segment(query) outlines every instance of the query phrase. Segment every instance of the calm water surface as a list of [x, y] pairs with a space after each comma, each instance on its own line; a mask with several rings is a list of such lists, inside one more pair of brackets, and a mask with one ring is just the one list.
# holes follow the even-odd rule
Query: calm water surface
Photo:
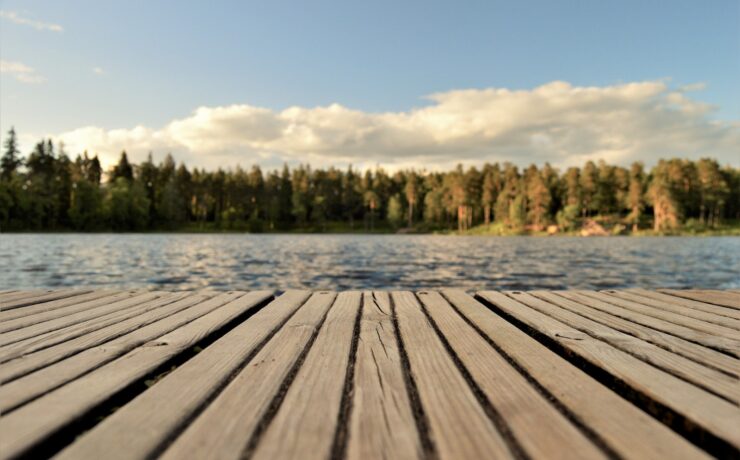
[[657, 287], [740, 288], [740, 238], [634, 238], [622, 237], [600, 238], [464, 237], [421, 235], [258, 235], [214, 234], [0, 234], [0, 289], [36, 288], [70, 286], [107, 286], [167, 289], [189, 289], [210, 287], [217, 289], [291, 288], [336, 289], [412, 289], [447, 286], [471, 289], [535, 289]]

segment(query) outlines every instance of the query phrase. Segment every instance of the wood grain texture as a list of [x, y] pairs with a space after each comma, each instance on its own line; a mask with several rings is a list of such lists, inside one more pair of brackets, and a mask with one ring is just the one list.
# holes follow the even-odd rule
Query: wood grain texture
[[616, 297], [649, 306], [663, 311], [667, 311], [708, 323], [735, 330], [740, 332], [740, 320], [713, 312], [696, 310], [696, 309], [679, 305], [673, 302], [668, 302], [629, 292], [610, 290], [608, 291], [601, 291], [601, 293], [614, 297]]
[[[630, 335], [692, 360], [696, 363], [723, 372], [736, 380], [740, 375], [740, 360], [714, 350], [666, 333], [621, 318], [604, 312], [612, 309], [610, 305], [580, 294], [568, 291], [549, 292], [545, 291], [532, 291], [531, 294], [558, 306], [605, 325], [616, 330]], [[730, 381], [735, 386], [739, 383]], [[595, 306], [601, 307], [601, 309], [593, 308]]]
[[557, 458], [687, 459], [740, 456], [740, 360], [735, 356], [740, 344], [740, 309], [730, 306], [740, 295], [733, 291], [688, 290], [692, 298], [650, 290], [479, 292], [477, 299], [459, 290], [408, 292], [329, 292], [289, 291], [272, 301], [272, 292], [170, 292], [68, 290], [0, 291], [0, 302], [15, 306], [0, 313], [0, 459], [17, 457], [96, 458], [225, 458], [329, 458], [333, 460], [369, 458], [449, 459], [510, 458], [524, 459]]
[[[122, 292], [115, 290], [97, 290], [90, 293], [72, 297], [39, 304], [17, 309], [6, 311], [0, 311], [0, 331], [4, 332], [40, 322], [46, 318], [53, 318], [66, 315], [70, 311], [79, 304], [86, 303], [92, 300], [113, 296]], [[45, 316], [40, 315], [46, 312], [56, 311], [58, 313]], [[133, 295], [136, 291], [126, 291]]]
[[726, 307], [738, 310], [740, 310], [740, 295], [733, 290], [729, 291], [705, 290], [667, 290], [659, 290], [664, 293], [679, 297], [696, 300], [703, 302]]
[[262, 418], [269, 409], [276, 395], [287, 389], [284, 382], [306, 347], [320, 328], [336, 296], [334, 293], [323, 291], [313, 295], [270, 340], [213, 401], [163, 453], [162, 459], [205, 458], [239, 459]]
[[428, 418], [430, 434], [439, 457], [445, 459], [468, 458], [515, 458], [510, 446], [485, 412], [424, 314], [419, 303], [412, 292], [394, 292], [392, 295], [404, 348], [407, 352], [410, 365], [410, 372], [418, 390], [418, 396]]
[[[686, 422], [714, 435], [724, 442], [736, 449], [740, 446], [740, 431], [736, 428], [740, 420], [740, 409], [736, 406], [640, 360], [616, 348], [501, 293], [485, 291], [478, 294], [504, 312], [561, 346], [566, 350], [617, 379], [637, 392], [659, 403], [685, 418]], [[521, 293], [515, 296], [526, 296]]]
[[235, 291], [221, 294], [209, 299], [209, 294], [202, 295], [198, 294], [187, 295], [179, 305], [172, 305], [178, 308], [192, 304], [192, 308], [182, 309], [149, 324], [145, 325], [117, 338], [96, 347], [89, 348], [68, 358], [1, 386], [0, 387], [0, 410], [6, 411], [11, 410], [25, 403], [109, 362], [143, 344], [172, 331], [226, 304], [244, 296], [244, 292]]
[[706, 454], [684, 439], [553, 352], [461, 290], [444, 290], [443, 294], [453, 306], [489, 340], [493, 343], [546, 391], [589, 430], [620, 457], [637, 459], [648, 458], [707, 458]]
[[352, 408], [347, 449], [347, 458], [354, 460], [369, 458], [423, 458], [424, 454], [404, 380], [400, 353], [394, 330], [390, 295], [386, 292], [363, 292], [363, 303], [362, 316], [355, 368], [355, 383], [352, 394]]
[[319, 460], [330, 457], [338, 424], [346, 421], [340, 420], [340, 409], [348, 366], [351, 356], [354, 329], [361, 303], [361, 292], [340, 292], [335, 302], [277, 412], [259, 441], [252, 458], [257, 459], [296, 458]]
[[567, 298], [576, 299], [586, 299], [583, 303], [591, 308], [599, 310], [627, 321], [633, 322], [686, 340], [693, 343], [725, 353], [731, 353], [736, 347], [735, 342], [722, 337], [718, 337], [683, 326], [678, 325], [652, 316], [642, 314], [605, 301], [600, 299], [588, 296], [582, 291], [557, 291], [557, 294]]
[[[138, 318], [151, 310], [156, 309], [180, 299], [191, 297], [189, 293], [163, 293], [158, 296], [141, 299], [137, 297], [131, 302], [123, 302], [119, 311], [113, 311], [103, 316], [74, 324], [36, 336], [25, 339], [0, 348], [0, 363], [37, 352], [71, 340], [97, 331], [133, 318]], [[207, 298], [208, 294], [198, 294], [197, 298]]]
[[91, 292], [91, 290], [82, 289], [78, 290], [74, 289], [67, 289], [63, 290], [42, 291], [41, 293], [33, 293], [29, 296], [23, 295], [16, 299], [7, 300], [3, 299], [0, 303], [0, 310], [5, 311], [32, 305], [48, 302], [55, 300], [81, 295]]
[[[452, 352], [459, 358], [506, 426], [530, 458], [559, 458], [566, 459], [607, 458], [606, 453], [600, 450], [561, 413], [533, 386], [452, 309], [440, 293], [424, 291], [418, 294], [419, 299], [440, 331], [448, 342]], [[569, 450], [559, 449], [563, 445], [569, 445]]]
[[263, 342], [271, 336], [310, 296], [309, 291], [288, 291], [181, 366], [84, 435], [60, 454], [59, 459], [99, 458], [116, 459], [141, 458], [152, 458], [180, 433], [208, 402], [248, 360]]
[[347, 458], [353, 460], [373, 458], [423, 458], [424, 454], [415, 422], [410, 401], [405, 384], [399, 348], [395, 335], [389, 293], [380, 292], [363, 292], [363, 307], [355, 369], [355, 382], [353, 390], [352, 408], [347, 449]]
[[736, 405], [740, 399], [740, 383], [736, 377], [732, 377], [668, 351], [630, 335], [622, 333], [617, 330], [561, 307], [559, 298], [555, 297], [554, 302], [543, 300], [528, 293], [520, 293], [512, 295], [515, 299], [590, 336], [601, 340], [610, 345], [660, 369], [728, 400]]
[[118, 359], [64, 386], [1, 418], [0, 429], [7, 439], [3, 446], [3, 456], [12, 457], [24, 454], [72, 421], [81, 416], [138, 380], [142, 379], [176, 356], [190, 348], [234, 319], [271, 296], [270, 291], [255, 291], [237, 299], [165, 335], [138, 348]]
[[12, 302], [24, 299], [28, 299], [40, 297], [44, 295], [52, 294], [60, 291], [61, 290], [49, 289], [37, 289], [33, 290], [18, 290], [4, 294], [0, 300], [0, 314], [6, 314], [10, 309], [5, 309], [4, 307]]
[[633, 288], [632, 289], [616, 291], [617, 292], [624, 292], [637, 295], [643, 298], [649, 298], [684, 307], [691, 308], [697, 311], [713, 313], [713, 314], [740, 320], [740, 310], [712, 304], [669, 294], [664, 292], [645, 289]]
[[142, 314], [60, 343], [51, 347], [18, 357], [7, 362], [0, 368], [0, 383], [4, 384], [85, 350], [110, 341], [190, 306], [201, 300], [200, 296], [193, 298], [189, 294], [177, 293], [158, 298], [147, 303], [148, 310]]
[[740, 356], [740, 331], [688, 317], [673, 311], [648, 306], [635, 302], [600, 292], [588, 291], [574, 291], [614, 305], [665, 321], [672, 324], [682, 326], [706, 334], [711, 337], [726, 338], [729, 342], [728, 351], [732, 352], [735, 356]]
[[[93, 306], [89, 308], [84, 308], [79, 311], [74, 312], [44, 321], [22, 328], [3, 333], [0, 337], [0, 348], [52, 332], [59, 331], [64, 334], [67, 329], [78, 324], [90, 322], [95, 319], [107, 316], [115, 317], [126, 314], [126, 310], [149, 301], [162, 297], [167, 293], [154, 292], [132, 296], [126, 292], [115, 297], [112, 302], [105, 301], [91, 302]], [[128, 302], [120, 302], [128, 299], [133, 299]]]

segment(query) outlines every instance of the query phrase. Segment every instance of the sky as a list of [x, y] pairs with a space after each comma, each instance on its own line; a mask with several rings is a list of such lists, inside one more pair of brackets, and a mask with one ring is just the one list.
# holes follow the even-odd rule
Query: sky
[[135, 162], [152, 152], [157, 161], [170, 151], [178, 162], [209, 168], [257, 165], [276, 167], [283, 163], [367, 167], [446, 169], [452, 165], [502, 161], [568, 166], [598, 159], [620, 164], [642, 161], [649, 165], [664, 157], [711, 158], [739, 167], [740, 161], [740, 0], [506, 1], [252, 1], [214, 2], [132, 1], [127, 2], [2, 0], [0, 4], [0, 129], [4, 135], [14, 125], [26, 154], [42, 136], [65, 142], [67, 153], [96, 152], [108, 166], [126, 149]]

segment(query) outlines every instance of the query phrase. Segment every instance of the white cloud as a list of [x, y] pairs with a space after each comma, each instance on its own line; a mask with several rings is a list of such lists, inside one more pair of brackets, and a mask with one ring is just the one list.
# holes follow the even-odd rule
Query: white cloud
[[86, 127], [58, 135], [72, 153], [86, 149], [99, 153], [110, 164], [124, 148], [138, 161], [150, 150], [162, 155], [169, 152], [193, 165], [210, 167], [257, 163], [273, 166], [281, 162], [369, 166], [447, 168], [456, 163], [477, 164], [487, 161], [510, 161], [521, 164], [550, 162], [562, 166], [581, 163], [589, 159], [602, 159], [622, 165], [637, 160], [653, 163], [659, 158], [712, 156], [724, 163], [739, 164], [740, 122], [712, 120], [713, 108], [690, 97], [689, 88], [672, 89], [659, 80], [600, 87], [575, 87], [565, 82], [556, 81], [528, 90], [512, 90], [501, 88], [456, 90], [428, 95], [429, 105], [403, 112], [369, 113], [335, 104], [323, 107], [292, 107], [279, 111], [247, 105], [197, 108], [190, 116], [174, 120], [160, 128], [138, 126], [131, 129], [106, 130], [98, 127]]
[[100, 76], [105, 74], [106, 72], [100, 67], [94, 67], [92, 70], [94, 74], [95, 74]]
[[35, 84], [44, 82], [46, 79], [42, 76], [36, 73], [34, 69], [20, 62], [0, 60], [0, 73], [12, 75], [17, 80], [23, 83]]
[[62, 26], [57, 24], [43, 22], [23, 17], [16, 12], [12, 11], [0, 10], [0, 18], [3, 18], [17, 24], [29, 26], [39, 30], [46, 30], [54, 32], [63, 32], [64, 30]]

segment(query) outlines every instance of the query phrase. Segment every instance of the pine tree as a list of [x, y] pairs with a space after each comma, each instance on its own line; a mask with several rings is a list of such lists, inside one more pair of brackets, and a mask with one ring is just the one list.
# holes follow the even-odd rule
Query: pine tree
[[114, 183], [116, 182], [118, 178], [122, 178], [130, 183], [134, 180], [133, 169], [129, 161], [127, 155], [124, 150], [121, 155], [120, 159], [117, 165], [111, 170], [109, 180]]
[[598, 170], [596, 166], [592, 161], [588, 161], [581, 172], [579, 185], [580, 186], [582, 209], [583, 217], [586, 217], [598, 210], [598, 204], [596, 195], [598, 188]]
[[415, 207], [418, 200], [418, 176], [414, 171], [410, 171], [407, 175], [404, 191], [408, 205], [408, 209], [407, 224], [409, 228], [413, 227], [413, 222]]
[[644, 182], [645, 180], [642, 163], [636, 162], [631, 165], [629, 180], [628, 205], [630, 210], [627, 220], [632, 224], [632, 231], [635, 232], [638, 230], [640, 220], [644, 206]]
[[549, 209], [552, 198], [550, 191], [537, 168], [535, 166], [527, 175], [526, 193], [529, 219], [533, 226], [533, 230], [537, 231], [541, 231], [548, 222], [549, 218]]
[[501, 189], [501, 177], [500, 168], [498, 164], [492, 166], [487, 164], [484, 168], [484, 175], [482, 187], [481, 204], [483, 208], [484, 218], [484, 224], [489, 225], [491, 221], [491, 214]]
[[0, 161], [0, 178], [6, 181], [10, 181], [13, 175], [22, 164], [18, 147], [16, 133], [13, 127], [11, 126], [4, 144], [4, 152], [1, 160]]
[[659, 232], [678, 228], [680, 219], [680, 211], [678, 202], [676, 196], [675, 186], [671, 183], [670, 168], [671, 165], [661, 160], [655, 169], [648, 193], [653, 206], [654, 218], [654, 231]]

